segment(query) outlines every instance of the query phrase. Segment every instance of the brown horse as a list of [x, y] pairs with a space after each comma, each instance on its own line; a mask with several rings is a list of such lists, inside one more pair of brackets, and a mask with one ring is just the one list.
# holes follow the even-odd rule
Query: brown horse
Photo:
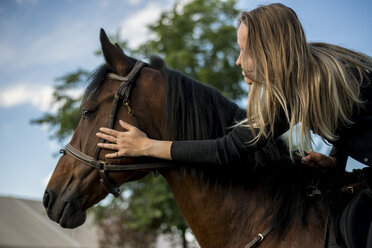
[[[270, 145], [264, 150], [243, 158], [234, 165], [217, 167], [212, 165], [182, 164], [167, 168], [158, 169], [161, 176], [165, 178], [171, 188], [180, 210], [202, 248], [230, 247], [243, 248], [260, 233], [272, 226], [272, 230], [266, 237], [259, 247], [322, 247], [325, 222], [325, 215], [320, 198], [307, 196], [308, 186], [318, 182], [319, 174], [313, 170], [303, 167], [298, 163], [293, 164], [288, 158], [287, 149], [279, 143]], [[113, 122], [113, 128], [123, 131], [117, 121], [121, 119], [141, 128], [150, 138], [170, 140], [210, 139], [223, 136], [238, 121], [244, 118], [245, 112], [213, 89], [166, 67], [159, 58], [152, 59], [150, 64], [140, 69], [129, 92], [130, 106], [134, 112], [135, 119], [127, 112], [128, 108], [119, 102], [118, 110], [112, 111], [112, 105], [122, 77], [127, 76], [137, 61], [125, 55], [119, 47], [110, 43], [105, 33], [101, 30], [101, 44], [106, 63], [93, 74], [84, 96], [82, 104], [82, 117], [69, 145], [79, 152], [88, 155], [88, 159], [95, 157], [104, 161], [104, 155], [111, 151], [103, 150], [95, 153], [99, 141], [95, 134], [101, 126], [107, 126], [111, 111], [116, 117]], [[151, 166], [131, 171], [108, 171], [102, 176], [96, 168], [86, 165], [87, 161], [71, 155], [72, 151], [61, 157], [47, 187], [43, 201], [49, 217], [63, 227], [74, 228], [84, 223], [86, 215], [86, 210], [106, 197], [108, 193], [100, 179], [112, 184], [117, 185], [142, 178], [152, 171]], [[153, 159], [133, 158], [120, 158], [98, 163], [97, 168], [107, 163], [125, 165], [152, 162]], [[110, 73], [119, 75], [113, 78]]]

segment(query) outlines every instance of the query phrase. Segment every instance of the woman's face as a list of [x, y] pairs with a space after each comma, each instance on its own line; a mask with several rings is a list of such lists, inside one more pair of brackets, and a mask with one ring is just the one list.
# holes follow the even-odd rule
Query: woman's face
[[248, 56], [247, 67], [249, 68], [243, 68], [242, 65], [242, 57], [248, 36], [248, 30], [247, 26], [243, 23], [241, 23], [237, 31], [237, 41], [240, 49], [240, 53], [238, 58], [236, 61], [236, 65], [242, 67], [242, 73], [244, 77], [244, 81], [248, 84], [252, 84], [252, 80], [246, 75], [244, 71], [249, 72], [253, 72], [253, 63], [252, 59]]

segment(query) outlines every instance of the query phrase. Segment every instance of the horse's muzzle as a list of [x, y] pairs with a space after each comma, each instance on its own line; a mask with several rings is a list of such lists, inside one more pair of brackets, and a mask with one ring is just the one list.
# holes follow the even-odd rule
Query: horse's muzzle
[[79, 210], [78, 206], [71, 201], [65, 200], [61, 200], [61, 198], [56, 195], [51, 189], [47, 189], [44, 194], [43, 200], [43, 204], [46, 210], [48, 217], [52, 220], [60, 224], [61, 227], [68, 228], [75, 228], [83, 224], [86, 219], [86, 215], [85, 211]]

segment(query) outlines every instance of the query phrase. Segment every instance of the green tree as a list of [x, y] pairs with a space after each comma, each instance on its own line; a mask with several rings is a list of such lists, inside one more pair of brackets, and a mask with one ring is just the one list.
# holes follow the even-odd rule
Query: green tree
[[[237, 56], [236, 33], [236, 19], [239, 11], [235, 8], [236, 0], [194, 0], [183, 6], [178, 3], [169, 11], [163, 12], [158, 21], [149, 26], [149, 30], [155, 35], [155, 39], [147, 41], [136, 49], [132, 50], [127, 47], [127, 41], [115, 39], [124, 49], [126, 53], [135, 57], [153, 54], [157, 54], [164, 58], [168, 66], [215, 87], [232, 100], [236, 100], [243, 96], [244, 92], [240, 85], [240, 71], [235, 65], [235, 60]], [[94, 207], [98, 222], [107, 236], [115, 235], [116, 238], [103, 240], [106, 245], [117, 247], [121, 244], [128, 243], [136, 247], [149, 247], [159, 233], [168, 233], [181, 236], [184, 248], [188, 246], [185, 237], [187, 226], [179, 212], [172, 195], [164, 179], [160, 177], [154, 177], [150, 175], [142, 180], [122, 185], [122, 196], [118, 198], [110, 198], [109, 204]], [[41, 117], [30, 122], [34, 124], [45, 124], [50, 127], [51, 137], [65, 143], [75, 129], [81, 115], [79, 105], [82, 97], [73, 97], [67, 93], [73, 89], [82, 89], [88, 78], [87, 70], [79, 69], [73, 72], [58, 78], [54, 90], [54, 104], [59, 110], [55, 113], [46, 113]]]
[[237, 18], [239, 11], [235, 8], [236, 0], [230, 0], [225, 1], [217, 0], [195, 0], [180, 8], [177, 3], [172, 10], [163, 13], [158, 21], [154, 24], [149, 26], [150, 31], [155, 34], [156, 38], [144, 44], [136, 51], [145, 54], [149, 54], [154, 53], [162, 56], [169, 67], [176, 69], [202, 82], [213, 86], [219, 90], [227, 97], [235, 100], [240, 98], [244, 95], [244, 91], [239, 84], [241, 76], [241, 70], [234, 64], [238, 55], [238, 49], [236, 41], [236, 30]]

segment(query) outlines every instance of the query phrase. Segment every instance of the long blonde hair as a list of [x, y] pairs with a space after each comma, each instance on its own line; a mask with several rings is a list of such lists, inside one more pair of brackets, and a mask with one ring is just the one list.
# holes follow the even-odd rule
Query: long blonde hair
[[[249, 87], [246, 122], [255, 136], [254, 142], [258, 141], [262, 136], [266, 138], [273, 136], [278, 116], [284, 116], [289, 124], [289, 147], [292, 149], [294, 127], [297, 123], [301, 123], [300, 136], [300, 150], [303, 154], [303, 144], [311, 144], [311, 130], [328, 141], [333, 141], [337, 139], [336, 129], [341, 125], [348, 126], [353, 123], [352, 114], [362, 103], [360, 96], [360, 86], [362, 81], [372, 69], [372, 61], [370, 57], [338, 46], [322, 43], [308, 43], [301, 24], [293, 10], [281, 4], [272, 4], [261, 6], [249, 12], [243, 12], [240, 17], [239, 25], [245, 24], [248, 29], [248, 36], [243, 53], [242, 66], [244, 72], [254, 83]], [[254, 67], [248, 69], [248, 62], [250, 58], [253, 62]]]

